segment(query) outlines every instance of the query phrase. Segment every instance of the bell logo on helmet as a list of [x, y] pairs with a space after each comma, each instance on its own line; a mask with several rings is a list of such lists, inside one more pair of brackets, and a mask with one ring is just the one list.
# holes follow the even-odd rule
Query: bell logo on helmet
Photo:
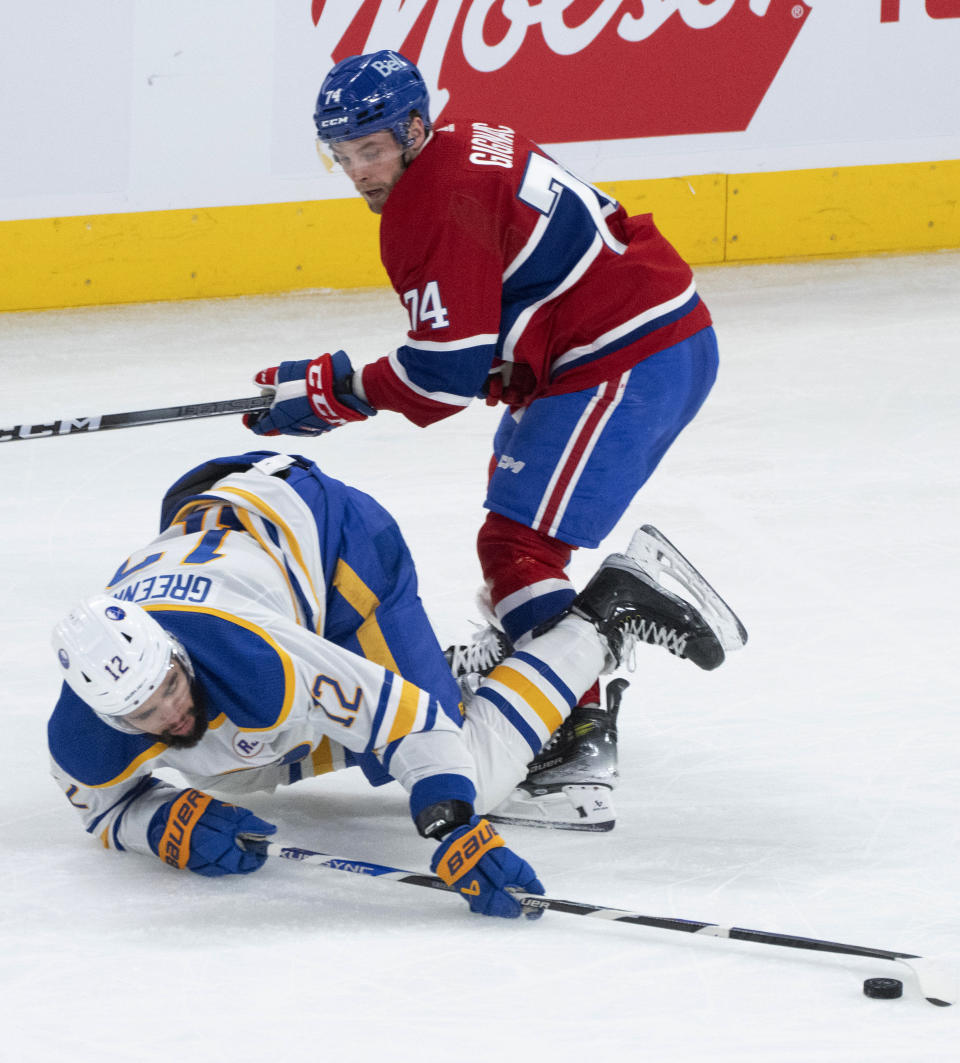
[[105, 614], [110, 620], [121, 621], [126, 617], [125, 611], [121, 608], [117, 606], [110, 606], [105, 610]]
[[68, 669], [70, 666], [70, 661], [69, 656], [66, 650], [61, 648], [58, 652], [58, 658], [61, 665], [64, 669]]
[[388, 59], [382, 60], [374, 60], [371, 64], [381, 75], [385, 77], [394, 72], [405, 68], [407, 64], [402, 61], [399, 57], [392, 55]]

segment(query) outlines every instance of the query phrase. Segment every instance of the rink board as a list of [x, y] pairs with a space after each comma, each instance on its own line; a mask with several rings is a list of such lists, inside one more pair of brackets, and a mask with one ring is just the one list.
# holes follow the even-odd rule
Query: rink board
[[[229, 296], [322, 288], [341, 289], [380, 286], [388, 283], [378, 257], [378, 221], [358, 198], [6, 221], [0, 223], [0, 310], [11, 310]], [[652, 212], [661, 229], [693, 265], [829, 256], [908, 252], [960, 247], [959, 160], [626, 181], [597, 182], [634, 213]]]

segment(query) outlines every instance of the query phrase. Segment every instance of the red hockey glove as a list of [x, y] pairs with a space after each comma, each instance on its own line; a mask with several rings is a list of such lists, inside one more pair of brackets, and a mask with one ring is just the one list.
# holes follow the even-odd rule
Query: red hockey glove
[[353, 370], [349, 357], [343, 350], [331, 354], [324, 354], [312, 360], [291, 361], [260, 371], [253, 379], [268, 393], [273, 392], [273, 401], [269, 410], [244, 415], [244, 425], [259, 435], [318, 435], [351, 421], [361, 421], [376, 414], [376, 410], [349, 391]]

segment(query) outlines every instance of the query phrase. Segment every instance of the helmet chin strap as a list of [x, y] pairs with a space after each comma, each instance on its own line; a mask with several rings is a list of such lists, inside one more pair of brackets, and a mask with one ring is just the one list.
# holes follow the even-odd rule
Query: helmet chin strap
[[401, 162], [405, 171], [412, 162], [426, 146], [433, 137], [433, 131], [431, 127], [430, 132], [426, 132], [423, 140], [419, 147], [414, 148], [411, 146], [404, 149], [401, 155]]

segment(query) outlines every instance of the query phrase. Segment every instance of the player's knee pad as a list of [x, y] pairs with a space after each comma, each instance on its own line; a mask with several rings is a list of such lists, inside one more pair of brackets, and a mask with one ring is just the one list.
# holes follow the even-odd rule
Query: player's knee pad
[[484, 578], [491, 587], [493, 604], [522, 587], [549, 578], [567, 580], [565, 570], [571, 557], [572, 547], [568, 544], [537, 531], [495, 512], [488, 512], [477, 536], [477, 550]]

